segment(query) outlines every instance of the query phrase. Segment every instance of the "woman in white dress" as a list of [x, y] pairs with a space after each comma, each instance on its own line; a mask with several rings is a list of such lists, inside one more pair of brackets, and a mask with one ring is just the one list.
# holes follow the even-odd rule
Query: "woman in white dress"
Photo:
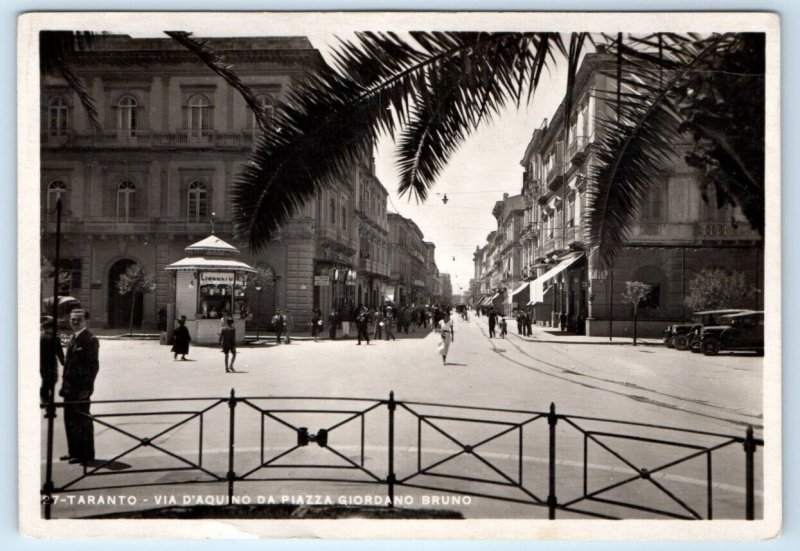
[[446, 313], [444, 318], [439, 321], [439, 325], [436, 330], [442, 337], [438, 345], [438, 353], [442, 356], [443, 364], [446, 365], [446, 360], [450, 345], [454, 339], [453, 322], [452, 322], [448, 313]]

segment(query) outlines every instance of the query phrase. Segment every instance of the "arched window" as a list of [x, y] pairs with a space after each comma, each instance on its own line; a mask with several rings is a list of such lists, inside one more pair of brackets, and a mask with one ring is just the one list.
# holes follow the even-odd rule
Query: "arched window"
[[46, 207], [48, 211], [55, 211], [57, 201], [60, 197], [62, 200], [62, 208], [65, 208], [67, 189], [66, 183], [60, 180], [54, 180], [48, 184], [46, 203]]
[[118, 127], [119, 136], [129, 138], [135, 136], [138, 124], [137, 117], [137, 111], [139, 104], [133, 96], [127, 95], [119, 99], [117, 104], [118, 112], [117, 129]]
[[208, 193], [207, 186], [202, 180], [193, 180], [188, 187], [188, 220], [198, 222], [206, 219], [208, 208]]
[[[256, 96], [256, 99], [261, 106], [267, 124], [271, 124], [274, 114], [274, 99], [268, 94], [261, 94]], [[259, 124], [256, 120], [256, 115], [251, 110], [249, 124], [255, 136], [260, 130]]]
[[61, 136], [65, 135], [69, 127], [68, 114], [69, 116], [69, 107], [67, 101], [62, 97], [55, 97], [50, 100], [48, 107], [48, 131], [50, 136]]
[[125, 180], [118, 185], [117, 192], [117, 202], [116, 206], [117, 220], [120, 222], [127, 222], [133, 219], [136, 215], [136, 188], [133, 182]]
[[203, 95], [197, 94], [190, 98], [188, 104], [188, 118], [187, 122], [190, 136], [195, 137], [200, 137], [206, 135], [211, 126], [211, 105], [208, 99]]

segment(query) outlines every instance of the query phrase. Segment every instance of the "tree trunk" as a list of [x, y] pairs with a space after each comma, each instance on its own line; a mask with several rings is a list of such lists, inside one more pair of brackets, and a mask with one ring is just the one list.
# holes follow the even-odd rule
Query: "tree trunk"
[[130, 313], [129, 337], [130, 336], [132, 337], [133, 324], [135, 307], [136, 303], [135, 296], [136, 298], [136, 294], [134, 291], [132, 294], [131, 315]]

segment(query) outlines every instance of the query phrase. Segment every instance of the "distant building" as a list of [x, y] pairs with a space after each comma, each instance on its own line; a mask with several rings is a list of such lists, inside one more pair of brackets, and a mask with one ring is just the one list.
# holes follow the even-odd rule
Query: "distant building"
[[[632, 309], [621, 300], [626, 281], [641, 281], [651, 285], [653, 290], [639, 310], [639, 333], [658, 335], [667, 322], [687, 320], [690, 313], [683, 304], [693, 277], [704, 268], [713, 267], [742, 272], [753, 286], [763, 290], [763, 241], [757, 232], [753, 231], [739, 210], [728, 206], [717, 209], [713, 197], [704, 202], [698, 184], [698, 174], [678, 156], [667, 163], [660, 186], [647, 196], [625, 244], [609, 270], [603, 270], [593, 251], [587, 250], [589, 232], [585, 216], [587, 199], [601, 131], [599, 121], [612, 115], [612, 82], [598, 70], [611, 60], [603, 54], [587, 54], [577, 74], [568, 144], [564, 144], [564, 102], [551, 120], [535, 130], [523, 156], [522, 216], [514, 239], [520, 248], [521, 278], [530, 283], [512, 289], [511, 305], [528, 308], [539, 324], [555, 325], [563, 312], [571, 330], [596, 335], [631, 335]], [[475, 279], [480, 282], [481, 302], [490, 303], [499, 290], [509, 291], [507, 282], [514, 281], [514, 272], [508, 277], [508, 257], [502, 257], [501, 234], [509, 231], [498, 222], [498, 229], [475, 254]], [[504, 212], [505, 203], [498, 201], [492, 213]], [[760, 299], [741, 307], [761, 308]]]
[[428, 264], [428, 256], [432, 251], [424, 240], [424, 236], [417, 224], [397, 213], [389, 213], [388, 218], [390, 238], [391, 282], [387, 289], [386, 299], [394, 302], [399, 305], [421, 305], [430, 303], [431, 295], [427, 282], [431, 272], [438, 272], [435, 265]]

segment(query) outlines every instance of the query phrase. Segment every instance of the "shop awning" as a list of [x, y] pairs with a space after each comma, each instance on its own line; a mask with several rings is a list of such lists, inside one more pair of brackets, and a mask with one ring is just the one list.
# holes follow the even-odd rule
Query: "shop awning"
[[583, 253], [578, 253], [569, 256], [563, 259], [550, 270], [530, 283], [530, 301], [527, 305], [534, 305], [544, 301], [545, 288], [545, 284], [551, 279], [568, 268], [583, 257]]
[[214, 270], [227, 270], [241, 272], [255, 272], [255, 269], [243, 262], [223, 257], [213, 257], [211, 258], [199, 256], [190, 256], [173, 263], [165, 267], [165, 270], [172, 271], [191, 271]]
[[522, 284], [513, 291], [509, 297], [509, 304], [513, 304], [516, 303], [520, 305], [527, 304], [530, 299], [530, 286], [531, 282], [525, 282]]

